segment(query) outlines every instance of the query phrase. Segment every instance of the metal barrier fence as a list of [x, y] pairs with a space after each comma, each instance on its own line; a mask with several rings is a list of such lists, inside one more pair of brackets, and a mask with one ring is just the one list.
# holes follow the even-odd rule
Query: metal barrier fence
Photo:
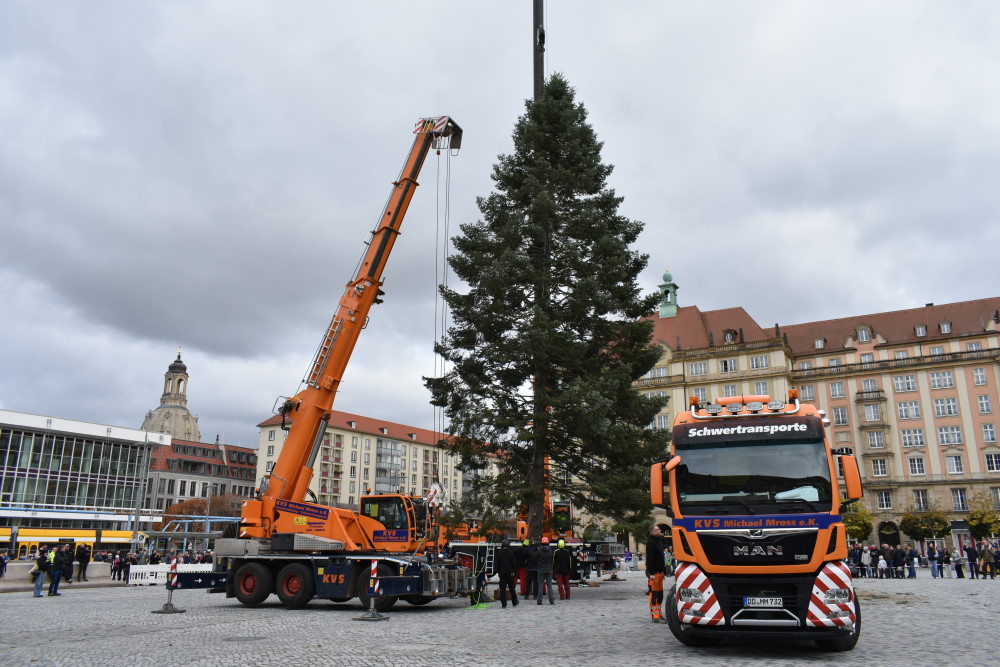
[[[161, 564], [159, 565], [132, 565], [129, 571], [129, 585], [165, 585], [167, 580], [167, 575], [170, 569], [170, 564]], [[211, 572], [213, 568], [213, 564], [178, 564], [177, 568], [177, 572]]]

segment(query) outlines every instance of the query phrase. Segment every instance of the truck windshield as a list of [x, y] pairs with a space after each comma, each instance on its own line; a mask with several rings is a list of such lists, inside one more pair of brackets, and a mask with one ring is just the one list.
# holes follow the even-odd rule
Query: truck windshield
[[778, 443], [718, 443], [678, 446], [676, 452], [683, 460], [675, 471], [681, 514], [759, 514], [821, 512], [831, 510], [831, 482], [824, 441], [805, 441], [785, 440]]

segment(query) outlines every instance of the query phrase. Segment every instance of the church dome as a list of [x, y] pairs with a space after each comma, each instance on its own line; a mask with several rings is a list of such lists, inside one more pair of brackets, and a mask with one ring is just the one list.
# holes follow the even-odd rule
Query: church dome
[[179, 352], [177, 358], [169, 367], [168, 372], [173, 372], [186, 373], [187, 369], [186, 365], [182, 362], [180, 353]]

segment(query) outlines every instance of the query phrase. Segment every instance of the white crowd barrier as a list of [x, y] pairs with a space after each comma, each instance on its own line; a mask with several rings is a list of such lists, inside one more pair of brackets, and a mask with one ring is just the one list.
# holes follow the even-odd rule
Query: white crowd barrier
[[[129, 585], [165, 585], [170, 568], [170, 564], [162, 564], [158, 565], [132, 565], [129, 572]], [[213, 564], [177, 564], [177, 572], [211, 572], [213, 568]]]

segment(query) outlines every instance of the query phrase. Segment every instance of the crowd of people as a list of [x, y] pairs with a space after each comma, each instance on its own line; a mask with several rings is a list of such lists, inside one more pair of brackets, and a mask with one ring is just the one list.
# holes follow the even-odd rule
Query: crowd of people
[[847, 553], [853, 576], [861, 578], [917, 578], [917, 567], [928, 567], [932, 578], [965, 578], [967, 565], [969, 579], [995, 579], [1000, 562], [1000, 544], [981, 541], [956, 546], [950, 549], [946, 546], [928, 545], [923, 555], [911, 544], [891, 546], [884, 543], [879, 546], [852, 543]]

